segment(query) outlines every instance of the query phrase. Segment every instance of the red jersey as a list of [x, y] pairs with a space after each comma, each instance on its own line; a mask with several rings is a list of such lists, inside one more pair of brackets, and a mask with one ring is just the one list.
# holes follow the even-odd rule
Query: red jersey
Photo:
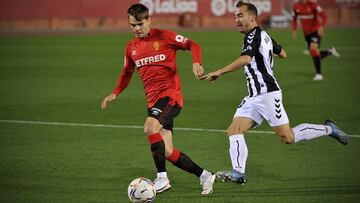
[[[327, 17], [323, 11], [323, 9], [317, 4], [309, 0], [303, 4], [298, 2], [293, 5], [293, 9], [292, 16], [293, 16], [292, 23], [292, 29], [296, 31], [297, 23], [297, 18], [299, 18], [305, 35], [308, 35], [318, 30], [320, 26], [324, 26], [326, 24], [327, 18]], [[319, 17], [321, 17], [321, 23]]]
[[142, 81], [147, 99], [147, 107], [151, 108], [159, 98], [168, 97], [170, 98], [169, 104], [181, 107], [183, 106], [183, 101], [180, 82], [178, 72], [176, 66], [176, 50], [191, 50], [193, 61], [193, 63], [201, 63], [201, 51], [199, 45], [193, 41], [171, 31], [156, 29], [151, 29], [146, 37], [142, 39], [138, 38], [135, 38], [128, 43], [125, 50], [124, 65], [113, 93], [119, 95], [128, 85], [135, 68], [137, 69]]

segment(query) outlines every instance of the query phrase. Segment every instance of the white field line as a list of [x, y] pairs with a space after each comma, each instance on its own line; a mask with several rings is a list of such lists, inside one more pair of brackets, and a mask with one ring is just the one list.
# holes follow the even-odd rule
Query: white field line
[[[129, 125], [117, 125], [99, 124], [79, 123], [71, 123], [57, 122], [39, 121], [35, 121], [15, 120], [0, 120], [0, 123], [24, 124], [39, 125], [44, 125], [61, 126], [65, 126], [86, 127], [94, 127], [113, 128], [134, 129], [143, 129], [143, 126]], [[217, 129], [212, 129], [192, 128], [186, 128], [181, 127], [177, 128], [174, 128], [174, 130], [186, 131], [190, 131], [211, 132], [216, 132], [225, 133], [226, 131], [227, 130]], [[248, 131], [249, 133], [266, 134], [276, 134], [272, 131], [261, 131], [255, 130], [257, 131]], [[360, 135], [352, 134], [348, 136], [351, 137], [360, 138]]]

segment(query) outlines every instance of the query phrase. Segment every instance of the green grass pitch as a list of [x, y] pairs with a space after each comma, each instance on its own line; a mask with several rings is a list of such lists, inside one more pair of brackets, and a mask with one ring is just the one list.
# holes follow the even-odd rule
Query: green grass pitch
[[[100, 101], [112, 91], [122, 67], [124, 46], [131, 37], [128, 33], [113, 34], [52, 36], [0, 37], [0, 202], [69, 202], [128, 202], [127, 187], [132, 179], [142, 176], [154, 179], [155, 171], [148, 144], [141, 128], [116, 128], [96, 126], [71, 126], [18, 123], [14, 121], [27, 121], [142, 126], [146, 116], [146, 105], [142, 85], [137, 74], [134, 75], [130, 85], [122, 95], [105, 110], [100, 109]], [[290, 30], [269, 30], [270, 34], [284, 47], [288, 54], [288, 59], [275, 59], [275, 74], [283, 90], [284, 102], [292, 126], [305, 122], [321, 123], [327, 118], [333, 118], [341, 128], [352, 135], [348, 146], [343, 146], [331, 138], [322, 138], [293, 145], [284, 145], [275, 134], [261, 133], [247, 133], [246, 138], [249, 150], [247, 169], [248, 182], [245, 186], [229, 183], [215, 182], [213, 195], [206, 197], [201, 196], [198, 179], [168, 164], [168, 173], [173, 186], [170, 191], [157, 196], [156, 202], [209, 202], [213, 203], [234, 202], [359, 202], [360, 198], [360, 78], [360, 29], [328, 29], [322, 43], [322, 47], [336, 46], [341, 55], [340, 60], [330, 57], [322, 61], [324, 80], [320, 82], [313, 82], [314, 68], [310, 57], [302, 53], [306, 46], [300, 32], [297, 41], [292, 41]], [[242, 70], [223, 76], [214, 83], [196, 80], [192, 74], [190, 52], [178, 52], [178, 68], [182, 82], [185, 106], [175, 122], [175, 127], [225, 130], [231, 121], [235, 109], [247, 92], [244, 75]], [[228, 140], [224, 132], [190, 131], [176, 129], [174, 136], [174, 144], [200, 165], [212, 171], [230, 169], [231, 165], [228, 153]], [[239, 55], [242, 43], [243, 35], [235, 31], [179, 32], [202, 44], [204, 68], [208, 72], [228, 64]], [[271, 131], [266, 122], [254, 131]]]

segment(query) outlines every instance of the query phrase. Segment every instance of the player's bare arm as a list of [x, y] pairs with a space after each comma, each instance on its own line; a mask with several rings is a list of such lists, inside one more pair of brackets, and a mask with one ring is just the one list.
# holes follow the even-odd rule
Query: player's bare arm
[[193, 72], [194, 76], [198, 79], [203, 75], [204, 71], [204, 69], [202, 65], [201, 64], [202, 59], [201, 58], [201, 46], [197, 43], [195, 41], [191, 40], [189, 49], [191, 52], [193, 63]]
[[236, 70], [243, 67], [251, 62], [251, 57], [247, 55], [242, 55], [230, 64], [226, 66], [225, 67], [209, 73], [200, 78], [202, 80], [210, 80], [210, 82], [214, 81], [215, 80], [220, 76], [226, 73], [228, 73]]
[[320, 26], [317, 32], [319, 33], [317, 34], [321, 37], [324, 37], [325, 33], [324, 30], [324, 26], [323, 26], [325, 23], [326, 19], [324, 18], [327, 18], [323, 16], [326, 14], [323, 13], [321, 13], [317, 16], [319, 16], [318, 20], [319, 19]]
[[201, 79], [200, 78], [203, 74], [204, 73], [204, 69], [202, 65], [199, 63], [193, 63], [193, 69], [192, 69], [194, 74], [197, 79]]
[[127, 87], [131, 79], [132, 72], [127, 72], [126, 69], [125, 67], [120, 75], [118, 82], [113, 93], [104, 98], [101, 104], [102, 109], [103, 109], [107, 108], [109, 103], [116, 99], [121, 92]]
[[292, 16], [292, 37], [295, 41], [297, 38], [297, 29], [296, 31], [297, 25], [297, 15], [295, 11], [295, 9], [293, 9]]
[[109, 103], [117, 98], [117, 95], [114, 93], [111, 94], [104, 98], [101, 104], [102, 109], [103, 109], [107, 108]]
[[324, 27], [327, 21], [327, 16], [321, 7], [318, 4], [317, 8], [318, 13], [317, 17], [318, 16], [320, 26], [318, 30], [318, 34], [321, 38], [322, 37], [325, 35], [324, 28]]
[[[107, 108], [109, 103], [117, 98], [120, 93], [127, 87], [131, 79], [131, 78], [133, 71], [133, 67], [134, 66], [130, 65], [131, 66], [125, 65], [123, 69], [121, 74], [120, 74], [118, 82], [113, 93], [104, 98], [101, 104], [102, 109], [103, 109]], [[128, 69], [129, 67], [129, 71]]]
[[280, 50], [282, 51], [278, 54], [275, 55], [278, 56], [280, 58], [286, 58], [287, 56], [287, 54], [285, 50], [283, 49]]
[[292, 38], [295, 40], [297, 40], [297, 32], [298, 31], [294, 30], [292, 32]]

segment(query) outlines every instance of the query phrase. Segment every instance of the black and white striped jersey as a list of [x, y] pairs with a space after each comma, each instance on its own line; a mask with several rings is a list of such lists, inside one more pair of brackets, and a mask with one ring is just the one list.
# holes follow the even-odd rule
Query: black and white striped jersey
[[250, 63], [244, 67], [244, 71], [246, 76], [249, 95], [251, 97], [262, 94], [274, 91], [280, 90], [280, 87], [276, 80], [274, 76], [273, 69], [273, 54], [279, 54], [282, 48], [275, 40], [271, 38], [269, 34], [257, 26], [252, 30], [245, 35], [244, 42], [242, 50], [241, 55], [249, 55], [252, 59]]

